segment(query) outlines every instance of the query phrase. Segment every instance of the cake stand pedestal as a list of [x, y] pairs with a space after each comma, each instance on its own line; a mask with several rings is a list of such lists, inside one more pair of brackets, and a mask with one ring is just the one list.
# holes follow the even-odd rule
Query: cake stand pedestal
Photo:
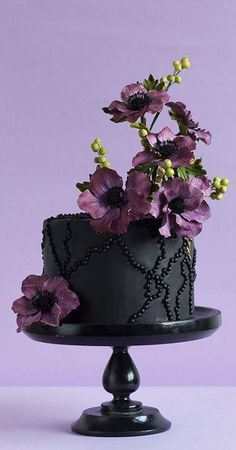
[[103, 388], [114, 396], [110, 402], [104, 402], [99, 406], [86, 409], [78, 420], [72, 424], [72, 430], [76, 433], [93, 436], [129, 436], [153, 434], [165, 431], [170, 428], [171, 423], [161, 415], [157, 408], [142, 405], [139, 401], [130, 400], [129, 396], [138, 389], [140, 382], [138, 370], [128, 352], [128, 347], [134, 345], [148, 345], [174, 343], [195, 340], [207, 337], [214, 333], [221, 324], [221, 312], [215, 309], [196, 306], [194, 318], [189, 320], [149, 324], [102, 325], [98, 324], [65, 324], [56, 328], [40, 324], [33, 325], [25, 328], [24, 333], [32, 339], [40, 342], [69, 345], [112, 346], [113, 352], [104, 372], [103, 379]]

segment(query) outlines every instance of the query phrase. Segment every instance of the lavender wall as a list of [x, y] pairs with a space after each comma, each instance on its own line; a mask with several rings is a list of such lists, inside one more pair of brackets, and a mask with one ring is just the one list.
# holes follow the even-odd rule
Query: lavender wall
[[136, 133], [125, 124], [113, 125], [99, 108], [115, 98], [124, 84], [141, 79], [151, 71], [159, 76], [169, 73], [172, 60], [188, 54], [192, 61], [192, 69], [185, 72], [183, 84], [173, 88], [171, 92], [173, 100], [181, 100], [187, 103], [200, 123], [213, 132], [212, 147], [199, 146], [199, 153], [203, 156], [211, 175], [225, 175], [232, 179], [231, 189], [223, 202], [212, 202], [213, 218], [206, 225], [203, 232], [196, 240], [198, 251], [198, 279], [196, 289], [197, 304], [218, 307], [223, 311], [224, 325], [212, 338], [196, 342], [156, 347], [131, 348], [141, 373], [143, 384], [202, 385], [227, 385], [235, 383], [235, 362], [232, 356], [235, 349], [235, 301], [233, 287], [235, 272], [235, 208], [234, 177], [236, 131], [235, 124], [235, 20], [236, 8], [234, 0], [225, 2], [184, 0], [179, 1], [103, 0], [0, 0], [0, 92], [1, 192], [1, 305], [0, 312], [1, 358], [0, 385], [61, 385], [98, 384], [110, 351], [108, 348], [59, 347], [31, 342], [23, 335], [16, 335], [15, 318], [10, 309], [11, 301], [20, 295], [20, 283], [27, 274], [41, 272], [41, 256], [40, 249], [42, 220], [50, 215], [77, 211], [75, 182], [84, 179], [93, 168], [89, 142], [98, 135], [108, 148], [112, 164], [124, 175], [130, 164], [132, 156], [138, 150]]

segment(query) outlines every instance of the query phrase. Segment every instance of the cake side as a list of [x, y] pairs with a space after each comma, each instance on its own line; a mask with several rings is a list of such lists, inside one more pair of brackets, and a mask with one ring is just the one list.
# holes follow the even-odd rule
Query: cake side
[[196, 254], [193, 242], [180, 237], [162, 238], [158, 232], [155, 219], [149, 218], [134, 222], [129, 227], [127, 233], [120, 235], [108, 233], [96, 233], [90, 225], [89, 217], [84, 214], [62, 215], [55, 218], [50, 218], [44, 221], [42, 247], [44, 263], [44, 274], [49, 276], [62, 275], [69, 283], [72, 290], [77, 293], [80, 299], [80, 306], [78, 310], [72, 311], [66, 319], [67, 322], [76, 323], [84, 322], [110, 324], [135, 323], [153, 323], [161, 321], [183, 320], [191, 318], [194, 313], [194, 289]]

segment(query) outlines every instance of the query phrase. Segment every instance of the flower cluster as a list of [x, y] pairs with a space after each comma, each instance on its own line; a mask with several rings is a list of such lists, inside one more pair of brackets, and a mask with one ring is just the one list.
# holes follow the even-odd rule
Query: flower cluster
[[[181, 59], [173, 61], [173, 73], [162, 77], [158, 80], [151, 74], [142, 82], [131, 83], [122, 89], [119, 100], [112, 101], [108, 107], [104, 107], [103, 111], [111, 116], [111, 121], [116, 123], [123, 122], [128, 122], [132, 128], [137, 129], [142, 149], [135, 155], [125, 183], [115, 170], [109, 168], [110, 164], [105, 157], [106, 151], [97, 137], [91, 145], [92, 150], [99, 154], [94, 160], [97, 165], [95, 172], [90, 176], [89, 181], [76, 184], [81, 192], [77, 205], [91, 216], [91, 226], [98, 232], [125, 233], [130, 222], [150, 216], [155, 217], [159, 233], [166, 238], [170, 236], [181, 236], [191, 239], [200, 233], [203, 222], [210, 217], [210, 209], [206, 201], [207, 198], [220, 200], [227, 190], [229, 179], [216, 177], [212, 180], [208, 177], [201, 158], [196, 157], [197, 144], [200, 140], [206, 145], [211, 144], [211, 133], [204, 128], [200, 128], [199, 123], [195, 121], [184, 103], [171, 100], [168, 91], [171, 86], [182, 82], [181, 71], [190, 67], [190, 61], [186, 56]], [[154, 132], [153, 128], [160, 114], [164, 108], [168, 109], [169, 115], [178, 128], [174, 131], [168, 126]], [[150, 127], [147, 123], [147, 114], [154, 115]]]

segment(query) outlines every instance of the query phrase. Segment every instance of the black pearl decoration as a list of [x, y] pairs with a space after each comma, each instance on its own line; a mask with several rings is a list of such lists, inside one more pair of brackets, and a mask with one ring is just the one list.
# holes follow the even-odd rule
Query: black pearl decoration
[[[85, 252], [84, 256], [70, 266], [71, 258], [70, 243], [72, 239], [71, 221], [81, 219], [88, 219], [88, 215], [83, 214], [70, 214], [57, 216], [57, 219], [67, 219], [65, 236], [62, 243], [66, 256], [62, 266], [56, 251], [50, 223], [54, 218], [47, 218], [43, 233], [42, 252], [45, 246], [45, 240], [48, 240], [50, 249], [59, 274], [63, 275], [69, 282], [73, 273], [79, 271], [80, 267], [88, 265], [93, 254], [103, 254], [107, 252], [114, 246], [119, 247], [123, 256], [127, 259], [128, 264], [135, 270], [139, 271], [144, 277], [143, 293], [144, 301], [143, 305], [134, 313], [128, 318], [127, 323], [134, 323], [143, 315], [144, 315], [154, 301], [161, 301], [166, 313], [166, 317], [168, 321], [177, 320], [181, 320], [181, 296], [189, 283], [189, 312], [191, 316], [194, 311], [194, 283], [196, 276], [195, 266], [196, 264], [196, 252], [195, 247], [192, 253], [192, 242], [184, 238], [182, 240], [182, 245], [170, 259], [163, 268], [163, 263], [166, 259], [166, 239], [160, 236], [154, 226], [147, 221], [140, 221], [129, 224], [131, 227], [136, 226], [145, 225], [150, 234], [156, 241], [159, 246], [159, 250], [158, 255], [151, 269], [146, 267], [140, 262], [138, 262], [124, 239], [125, 235], [116, 235], [110, 234], [108, 238], [106, 232], [106, 237], [100, 246], [89, 247]], [[182, 283], [176, 294], [174, 310], [172, 312], [170, 304], [171, 295], [167, 280], [166, 280], [173, 267], [180, 260], [181, 275], [183, 279]]]

